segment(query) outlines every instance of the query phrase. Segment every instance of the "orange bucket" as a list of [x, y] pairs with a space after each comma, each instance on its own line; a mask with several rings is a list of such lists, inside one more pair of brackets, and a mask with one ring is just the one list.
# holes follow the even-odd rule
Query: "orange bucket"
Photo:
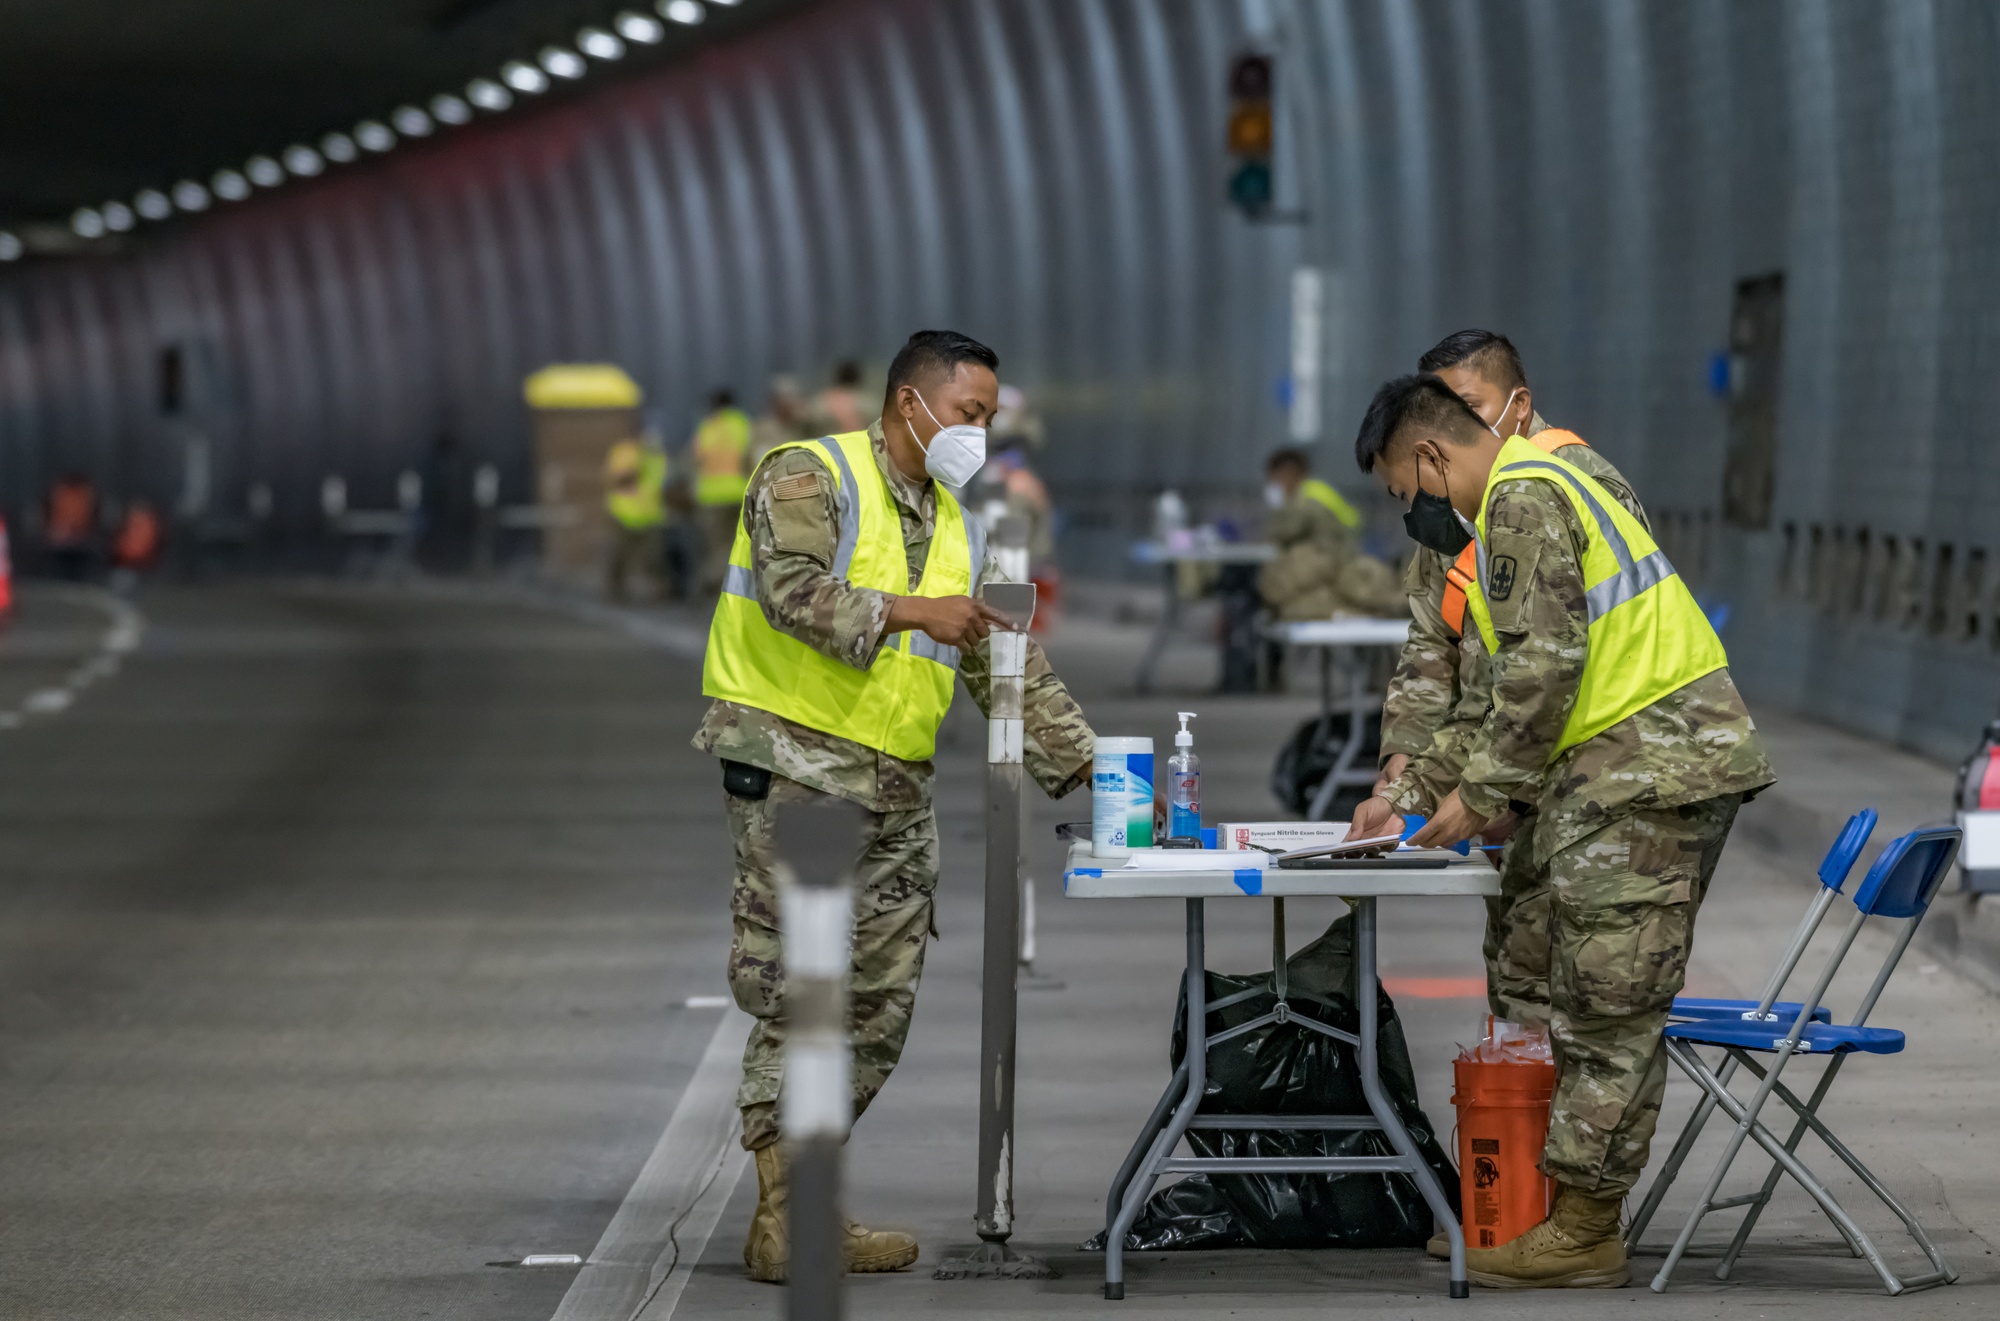
[[1505, 1244], [1548, 1216], [1556, 1185], [1537, 1168], [1545, 1146], [1556, 1068], [1551, 1060], [1482, 1061], [1462, 1055], [1454, 1062], [1454, 1102], [1458, 1120], [1458, 1150], [1465, 1235], [1468, 1248], [1491, 1248]]

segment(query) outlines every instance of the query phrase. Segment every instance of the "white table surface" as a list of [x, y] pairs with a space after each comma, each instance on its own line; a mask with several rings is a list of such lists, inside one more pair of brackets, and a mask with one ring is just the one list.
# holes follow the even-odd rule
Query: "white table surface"
[[1162, 871], [1126, 869], [1122, 858], [1098, 859], [1087, 842], [1073, 842], [1063, 878], [1065, 897], [1080, 899], [1279, 897], [1306, 896], [1369, 897], [1390, 896], [1491, 896], [1500, 893], [1499, 872], [1481, 856], [1453, 860], [1443, 868], [1357, 868], [1333, 870], [1287, 870], [1274, 867], [1233, 869], [1228, 860], [1239, 855], [1232, 851], [1209, 851], [1218, 861], [1214, 871]]
[[1407, 639], [1410, 625], [1409, 619], [1353, 617], [1333, 619], [1283, 622], [1267, 625], [1266, 634], [1275, 640], [1294, 645], [1346, 646], [1385, 645], [1401, 646]]
[[1278, 551], [1275, 545], [1263, 542], [1248, 542], [1197, 544], [1183, 549], [1175, 549], [1156, 541], [1136, 543], [1130, 552], [1135, 563], [1154, 565], [1177, 563], [1246, 564], [1269, 562], [1277, 557]]

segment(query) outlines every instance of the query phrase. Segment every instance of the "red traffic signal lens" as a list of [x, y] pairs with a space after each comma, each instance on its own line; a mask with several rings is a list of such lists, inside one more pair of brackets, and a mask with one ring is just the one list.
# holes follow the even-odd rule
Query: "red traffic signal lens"
[[1272, 65], [1269, 57], [1261, 55], [1244, 55], [1238, 57], [1231, 66], [1230, 83], [1230, 95], [1236, 100], [1261, 100], [1270, 98], [1272, 85]]

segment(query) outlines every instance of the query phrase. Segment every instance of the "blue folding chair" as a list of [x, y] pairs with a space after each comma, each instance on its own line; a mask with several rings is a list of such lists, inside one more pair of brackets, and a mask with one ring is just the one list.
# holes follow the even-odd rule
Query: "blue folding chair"
[[[1670, 1012], [1670, 1022], [1709, 1021], [1790, 1022], [1805, 1008], [1800, 1002], [1777, 1000], [1847, 878], [1879, 819], [1875, 809], [1864, 809], [1850, 817], [1816, 871], [1820, 886], [1810, 901], [1788, 947], [1775, 966], [1758, 1000], [1676, 996]], [[1627, 1234], [1628, 1251], [1636, 1251], [1644, 1231], [1715, 1108], [1715, 1102], [1704, 1093], [1636, 1213]], [[1831, 1012], [1823, 1005], [1813, 1007], [1813, 1022], [1831, 1022]], [[1720, 1076], [1726, 1085], [1735, 1072], [1734, 1061], [1727, 1061]]]
[[[1914, 831], [1889, 844], [1854, 894], [1855, 910], [1785, 1035], [1777, 1036], [1772, 1023], [1750, 1018], [1697, 1020], [1670, 1024], [1665, 1033], [1668, 1055], [1703, 1090], [1709, 1103], [1724, 1110], [1737, 1124], [1696, 1205], [1650, 1287], [1660, 1293], [1707, 1213], [1735, 1207], [1750, 1208], [1715, 1274], [1726, 1280], [1782, 1173], [1791, 1175], [1838, 1228], [1854, 1253], [1868, 1260], [1890, 1295], [1957, 1279], [1915, 1218], [1817, 1115], [1847, 1056], [1858, 1052], [1886, 1055], [1901, 1052], [1906, 1041], [1902, 1032], [1865, 1023], [1956, 856], [1961, 832], [1954, 826], [1936, 826]], [[1899, 1218], [1935, 1269], [1906, 1279], [1896, 1276], [1872, 1242], [1795, 1152], [1810, 1130]], [[1863, 926], [1873, 916], [1905, 922], [1849, 1025], [1815, 1020], [1814, 1013]], [[1761, 1146], [1776, 1162], [1758, 1192], [1719, 1200], [1719, 1189], [1746, 1137]], [[1809, 1099], [1802, 1099], [1779, 1080], [1791, 1058], [1806, 1053], [1832, 1056]], [[1764, 1105], [1774, 1095], [1792, 1110], [1798, 1122], [1783, 1143], [1759, 1118]], [[1728, 1080], [1740, 1064], [1761, 1081], [1747, 1105], [1730, 1091]], [[1663, 1169], [1647, 1200], [1648, 1217], [1678, 1170], [1678, 1160]], [[1697, 1050], [1699, 1045], [1720, 1048], [1727, 1058], [1721, 1072], [1710, 1069]], [[1675, 1154], [1683, 1159], [1690, 1142], [1685, 1135]], [[1645, 1224], [1635, 1219], [1633, 1244]], [[1792, 965], [1804, 954], [1797, 940]]]

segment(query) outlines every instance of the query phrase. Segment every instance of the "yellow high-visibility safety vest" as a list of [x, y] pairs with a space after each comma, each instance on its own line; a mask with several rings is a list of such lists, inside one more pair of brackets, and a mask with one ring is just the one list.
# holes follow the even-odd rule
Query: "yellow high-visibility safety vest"
[[746, 461], [750, 440], [749, 417], [734, 407], [717, 410], [704, 418], [697, 430], [694, 445], [696, 468], [695, 500], [699, 506], [740, 504], [747, 489], [748, 477]]
[[1546, 480], [1562, 492], [1586, 529], [1588, 540], [1583, 562], [1588, 616], [1588, 653], [1577, 699], [1550, 759], [1728, 663], [1725, 649], [1687, 587], [1642, 524], [1585, 472], [1517, 435], [1503, 445], [1488, 480], [1476, 526], [1477, 590], [1468, 593], [1467, 604], [1490, 655], [1498, 651], [1489, 598], [1529, 589], [1515, 580], [1522, 566], [1488, 560], [1487, 510], [1497, 484], [1518, 479]]
[[[667, 473], [666, 456], [656, 451], [627, 441], [614, 447], [607, 463], [606, 509], [621, 526], [636, 531], [663, 525], [665, 521], [663, 489]], [[628, 474], [636, 475], [636, 483], [629, 489], [619, 486], [619, 478]]]
[[[950, 705], [960, 653], [915, 630], [888, 635], [869, 668], [862, 670], [827, 657], [770, 625], [755, 595], [749, 536], [740, 520], [708, 641], [703, 677], [704, 695], [751, 706], [908, 761], [928, 760], [934, 753], [936, 732]], [[853, 433], [774, 447], [773, 456], [793, 447], [814, 449], [834, 476], [839, 531], [831, 571], [851, 584], [901, 595], [940, 597], [970, 594], [985, 554], [985, 532], [978, 520], [966, 518], [956, 500], [940, 485], [935, 485], [935, 526], [922, 576], [913, 593], [909, 587], [907, 553], [894, 501], [874, 458], [868, 432]]]
[[1300, 495], [1328, 509], [1345, 526], [1351, 529], [1358, 528], [1362, 521], [1359, 512], [1330, 484], [1320, 479], [1307, 478], [1300, 488]]

